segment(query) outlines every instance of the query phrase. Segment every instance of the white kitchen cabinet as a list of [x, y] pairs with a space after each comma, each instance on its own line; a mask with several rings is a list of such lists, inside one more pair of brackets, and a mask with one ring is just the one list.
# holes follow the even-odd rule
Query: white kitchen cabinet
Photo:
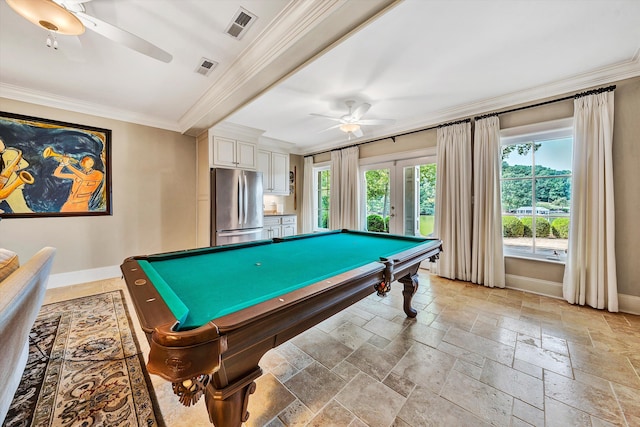
[[263, 233], [262, 235], [263, 239], [271, 239], [282, 236], [282, 232], [281, 217], [277, 216], [265, 216], [263, 224]]
[[282, 231], [282, 237], [297, 235], [297, 217], [294, 215], [287, 215], [281, 217]]
[[211, 145], [211, 156], [210, 167], [226, 167], [250, 170], [255, 170], [257, 165], [257, 145], [253, 143], [219, 136], [212, 136], [210, 141]]
[[263, 232], [263, 239], [272, 239], [278, 237], [292, 236], [297, 234], [297, 219], [295, 215], [269, 215], [264, 217]]
[[289, 155], [284, 153], [277, 152], [260, 149], [257, 156], [257, 170], [263, 172], [263, 186], [264, 194], [285, 195], [289, 195]]

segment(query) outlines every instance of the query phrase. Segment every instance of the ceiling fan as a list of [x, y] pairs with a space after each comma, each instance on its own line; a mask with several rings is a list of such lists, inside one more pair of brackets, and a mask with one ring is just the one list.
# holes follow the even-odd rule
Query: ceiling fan
[[[6, 0], [7, 4], [15, 11], [30, 22], [55, 34], [72, 35], [79, 35], [84, 33], [85, 27], [107, 38], [143, 54], [166, 63], [171, 62], [172, 55], [149, 42], [131, 33], [99, 19], [86, 13], [84, 3], [92, 0]], [[51, 44], [51, 38], [47, 38], [47, 46]], [[57, 40], [53, 46], [57, 49]]]
[[340, 123], [323, 130], [324, 131], [338, 128], [347, 134], [349, 141], [352, 136], [358, 138], [363, 136], [363, 132], [360, 126], [372, 125], [391, 124], [395, 122], [395, 120], [389, 119], [370, 119], [366, 120], [362, 118], [367, 111], [371, 108], [371, 104], [367, 103], [363, 103], [353, 110], [353, 106], [357, 103], [353, 100], [347, 100], [345, 103], [349, 110], [348, 114], [338, 117], [329, 116], [320, 114], [311, 113], [311, 115], [329, 119]]

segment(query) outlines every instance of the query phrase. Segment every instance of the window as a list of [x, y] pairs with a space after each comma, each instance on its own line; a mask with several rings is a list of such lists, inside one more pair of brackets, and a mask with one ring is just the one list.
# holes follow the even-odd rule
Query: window
[[314, 201], [314, 231], [329, 229], [329, 215], [330, 175], [330, 165], [325, 165], [327, 166], [314, 167], [314, 192], [315, 196]]
[[572, 147], [573, 141], [571, 123], [569, 119], [502, 131], [502, 163], [501, 180], [504, 254], [559, 260], [565, 260], [568, 243], [568, 233], [570, 217], [572, 158]]

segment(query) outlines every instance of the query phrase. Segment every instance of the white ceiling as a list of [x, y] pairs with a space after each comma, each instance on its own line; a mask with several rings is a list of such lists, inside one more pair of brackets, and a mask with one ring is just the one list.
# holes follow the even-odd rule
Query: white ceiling
[[[263, 131], [263, 137], [288, 143], [293, 151], [302, 154], [399, 133], [547, 97], [640, 75], [640, 0], [541, 1], [473, 0], [316, 0], [312, 1], [262, 0], [94, 0], [85, 4], [88, 13], [145, 38], [173, 55], [173, 61], [168, 64], [141, 55], [89, 31], [80, 36], [58, 36], [59, 51], [45, 47], [46, 32], [15, 14], [4, 1], [0, 2], [0, 96], [171, 129], [194, 135], [221, 120]], [[351, 141], [338, 129], [323, 131], [335, 122], [309, 115], [313, 113], [340, 116], [348, 111], [343, 101], [349, 99], [372, 104], [364, 119], [395, 119], [393, 126], [364, 126], [364, 137]], [[240, 5], [259, 17], [241, 41], [235, 40], [223, 33]], [[220, 63], [208, 78], [193, 72], [203, 55]]]

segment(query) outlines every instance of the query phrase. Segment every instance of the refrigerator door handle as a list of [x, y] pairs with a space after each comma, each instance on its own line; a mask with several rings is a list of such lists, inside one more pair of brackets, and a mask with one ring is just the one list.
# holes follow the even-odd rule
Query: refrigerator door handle
[[243, 197], [244, 223], [246, 226], [248, 219], [248, 207], [249, 203], [248, 198], [248, 190], [247, 192], [248, 187], [246, 174], [243, 174], [244, 182], [244, 189], [245, 189]]
[[243, 198], [242, 179], [239, 175], [238, 178], [238, 188], [237, 192], [238, 200], [238, 222], [241, 226], [242, 225], [243, 211], [244, 210], [243, 203]]

